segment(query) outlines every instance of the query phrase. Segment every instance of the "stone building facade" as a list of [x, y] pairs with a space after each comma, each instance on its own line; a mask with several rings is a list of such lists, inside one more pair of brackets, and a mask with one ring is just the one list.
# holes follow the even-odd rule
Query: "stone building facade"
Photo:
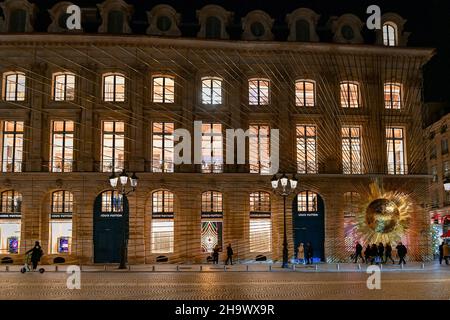
[[[271, 175], [250, 172], [256, 158], [256, 172], [265, 170], [246, 141], [246, 164], [223, 164], [221, 159], [216, 173], [206, 173], [202, 164], [175, 164], [171, 173], [154, 168], [154, 123], [170, 123], [193, 132], [194, 120], [221, 125], [220, 130], [267, 126], [279, 130], [280, 172], [297, 173], [299, 187], [286, 201], [288, 245], [292, 259], [300, 241], [309, 240], [301, 233], [307, 227], [311, 239], [319, 235], [315, 256], [325, 261], [348, 261], [355, 240], [371, 241], [379, 238], [367, 238], [363, 226], [370, 199], [397, 192], [408, 205], [403, 210], [408, 222], [401, 234], [392, 235], [393, 241], [405, 240], [412, 260], [430, 259], [429, 217], [426, 208], [429, 177], [424, 157], [421, 115], [422, 66], [432, 57], [433, 50], [407, 47], [401, 23], [394, 25], [398, 15], [390, 14], [382, 30], [398, 39], [393, 42], [378, 40], [378, 44], [361, 44], [361, 20], [352, 14], [334, 18], [335, 43], [321, 43], [316, 33], [317, 15], [309, 9], [297, 10], [289, 15], [289, 41], [272, 41], [272, 34], [266, 33], [274, 21], [262, 11], [246, 17], [245, 41], [230, 39], [225, 28], [233, 14], [217, 6], [208, 6], [197, 12], [201, 26], [197, 38], [184, 38], [177, 27], [181, 19], [173, 9], [158, 7], [150, 12], [148, 34], [129, 34], [132, 8], [123, 1], [108, 0], [99, 7], [103, 20], [97, 34], [67, 31], [56, 22], [65, 6], [60, 4], [50, 12], [54, 20], [48, 33], [32, 33], [35, 6], [25, 6], [26, 29], [12, 23], [12, 0], [2, 3], [4, 18], [0, 35], [0, 65], [2, 96], [0, 103], [0, 119], [2, 123], [2, 169], [0, 187], [3, 196], [2, 211], [20, 211], [18, 217], [4, 215], [0, 222], [18, 223], [20, 235], [5, 237], [0, 257], [22, 262], [22, 254], [39, 239], [46, 254], [43, 260], [86, 264], [100, 262], [95, 256], [101, 241], [117, 241], [105, 234], [97, 235], [95, 200], [110, 188], [110, 168], [105, 168], [105, 121], [122, 121], [125, 131], [119, 134], [124, 144], [123, 158], [114, 158], [113, 167], [137, 173], [139, 180], [136, 191], [127, 196], [129, 217], [128, 261], [133, 264], [166, 261], [170, 263], [202, 263], [211, 253], [203, 250], [202, 223], [206, 219], [204, 192], [221, 193], [220, 208], [211, 208], [221, 224], [212, 226], [220, 229], [222, 247], [232, 243], [236, 261], [254, 261], [258, 259], [281, 260], [283, 238], [283, 199], [271, 191]], [[68, 161], [68, 169], [55, 168], [54, 121], [73, 121], [73, 154]], [[55, 203], [54, 192], [71, 192], [69, 217], [71, 234], [58, 233], [58, 246], [67, 245], [62, 238], [68, 237], [70, 251], [54, 247], [53, 224]], [[159, 240], [152, 230], [156, 207], [154, 193], [163, 189], [172, 195], [168, 219], [174, 222], [159, 234], [171, 239], [159, 249], [151, 242]], [[269, 195], [269, 231], [260, 236], [251, 226], [251, 211], [260, 211], [250, 199], [257, 191]], [[209, 78], [220, 81], [220, 103], [205, 103], [213, 94], [204, 93], [217, 83], [205, 87], [203, 80]], [[18, 135], [23, 143], [22, 155], [8, 155], [18, 144], [4, 147], [8, 136], [14, 142]], [[320, 223], [303, 224], [299, 212], [318, 212]], [[218, 151], [208, 149], [214, 161], [227, 156], [224, 137]], [[358, 227], [358, 236], [351, 236], [345, 229], [345, 224]], [[74, 74], [62, 84], [55, 82], [55, 75]], [[344, 127], [357, 131], [356, 141], [344, 134]], [[310, 141], [302, 131], [307, 126], [316, 133]], [[354, 147], [350, 161], [345, 143]], [[258, 252], [258, 241], [270, 241]], [[13, 191], [20, 194], [20, 204], [15, 203]], [[156, 78], [170, 79], [170, 84], [157, 82]], [[348, 214], [348, 197], [355, 199]], [[17, 123], [10, 133], [8, 123]], [[109, 74], [123, 77], [106, 79]], [[309, 210], [312, 200], [316, 206]], [[10, 244], [19, 248], [10, 250]]]

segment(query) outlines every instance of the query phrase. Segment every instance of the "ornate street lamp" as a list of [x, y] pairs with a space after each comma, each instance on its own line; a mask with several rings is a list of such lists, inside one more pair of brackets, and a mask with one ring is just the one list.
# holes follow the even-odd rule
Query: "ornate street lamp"
[[282, 268], [288, 268], [288, 246], [287, 241], [286, 218], [286, 199], [290, 194], [294, 193], [298, 185], [298, 181], [294, 173], [290, 179], [284, 172], [279, 179], [279, 174], [276, 174], [272, 177], [271, 182], [272, 187], [275, 193], [280, 195], [283, 197], [284, 229], [283, 252], [283, 259]]
[[[109, 178], [109, 181], [112, 188], [120, 194], [122, 195], [122, 198], [135, 191], [138, 183], [138, 178], [134, 172], [130, 177], [126, 172], [124, 168], [118, 176], [113, 172]], [[128, 238], [125, 231], [129, 222], [128, 223], [129, 216], [127, 207], [127, 210], [123, 212], [124, 216], [122, 218], [123, 225], [122, 228], [123, 232], [122, 237], [122, 243], [120, 255], [120, 262], [119, 269], [126, 269], [127, 260]], [[129, 187], [127, 186], [129, 181]]]

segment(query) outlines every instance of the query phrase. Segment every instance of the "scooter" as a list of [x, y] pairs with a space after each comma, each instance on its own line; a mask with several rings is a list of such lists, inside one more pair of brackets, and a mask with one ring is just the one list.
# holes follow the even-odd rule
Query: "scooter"
[[[26, 255], [25, 263], [23, 267], [20, 270], [21, 273], [31, 272], [32, 270], [31, 265], [32, 267], [31, 260], [31, 252]], [[41, 274], [45, 272], [45, 269], [43, 268], [39, 268], [38, 270]]]

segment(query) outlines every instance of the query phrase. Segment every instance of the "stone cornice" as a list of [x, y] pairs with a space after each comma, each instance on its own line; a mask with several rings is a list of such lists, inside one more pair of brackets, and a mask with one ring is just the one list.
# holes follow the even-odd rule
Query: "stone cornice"
[[24, 34], [20, 35], [14, 34], [0, 34], [0, 46], [34, 46], [38, 45], [47, 46], [65, 46], [69, 45], [88, 46], [96, 45], [101, 46], [146, 47], [158, 46], [161, 47], [185, 49], [209, 49], [253, 51], [258, 50], [262, 52], [267, 51], [289, 51], [303, 53], [320, 53], [336, 55], [379, 56], [400, 56], [414, 58], [420, 58], [422, 64], [426, 63], [435, 53], [435, 48], [399, 47], [389, 47], [363, 44], [359, 45], [328, 43], [301, 43], [291, 42], [257, 41], [223, 40], [206, 40], [194, 38], [166, 38], [136, 35], [121, 36], [101, 35], [59, 34]]

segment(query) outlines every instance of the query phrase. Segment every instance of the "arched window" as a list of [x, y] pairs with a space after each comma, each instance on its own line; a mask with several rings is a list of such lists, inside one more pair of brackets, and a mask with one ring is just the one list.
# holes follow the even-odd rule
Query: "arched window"
[[296, 106], [308, 107], [312, 107], [315, 106], [315, 81], [311, 80], [297, 80], [295, 83], [295, 90]]
[[117, 191], [106, 191], [102, 193], [101, 212], [104, 213], [118, 212], [119, 213], [123, 212], [123, 196]]
[[301, 42], [309, 42], [310, 40], [310, 23], [304, 19], [300, 19], [296, 21], [295, 26], [296, 37], [296, 41]]
[[298, 211], [301, 212], [317, 212], [318, 209], [317, 204], [317, 193], [310, 191], [303, 191], [298, 194], [297, 200], [298, 202]]
[[214, 191], [209, 191], [202, 193], [202, 199], [201, 206], [202, 210], [201, 215], [201, 242], [202, 252], [209, 253], [213, 251], [216, 246], [222, 247], [223, 212], [223, 206], [222, 193]]
[[125, 76], [121, 74], [105, 74], [103, 77], [103, 97], [104, 101], [109, 102], [125, 102]]
[[202, 103], [205, 104], [222, 104], [222, 80], [221, 78], [213, 77], [206, 77], [202, 78]]
[[359, 208], [360, 197], [359, 193], [355, 192], [348, 192], [344, 194], [344, 240], [345, 250], [348, 252], [353, 252], [355, 247], [355, 242], [358, 240], [356, 230], [357, 216]]
[[75, 97], [75, 74], [71, 73], [55, 73], [53, 76], [53, 99], [56, 101], [73, 101]]
[[24, 73], [20, 72], [6, 72], [3, 77], [3, 96], [4, 100], [9, 101], [25, 101], [26, 78]]
[[388, 109], [401, 109], [402, 99], [402, 85], [399, 83], [385, 83], [384, 86], [384, 92], [385, 108]]
[[49, 245], [51, 254], [57, 254], [70, 253], [72, 240], [72, 225], [73, 203], [73, 195], [70, 191], [60, 190], [52, 193], [52, 202], [49, 227]]
[[19, 253], [19, 246], [21, 231], [21, 213], [22, 195], [14, 190], [8, 190], [1, 193], [0, 212], [0, 254], [14, 254]]
[[344, 81], [346, 82], [341, 82], [340, 87], [341, 107], [344, 108], [359, 108], [360, 106], [360, 98], [359, 87], [358, 83], [354, 82]]
[[152, 193], [152, 212], [151, 235], [151, 247], [152, 253], [174, 253], [174, 196], [172, 192], [165, 190], [157, 191]]
[[249, 230], [250, 252], [264, 253], [271, 252], [272, 234], [271, 213], [270, 194], [266, 192], [255, 192], [250, 194], [250, 217]]
[[382, 28], [383, 32], [383, 44], [386, 46], [397, 46], [398, 44], [397, 27], [395, 23], [391, 22], [387, 22], [385, 23], [384, 23]]
[[206, 20], [205, 34], [206, 38], [215, 39], [219, 39], [221, 38], [222, 24], [220, 19], [214, 16], [208, 16]]
[[107, 32], [113, 34], [118, 34], [123, 33], [124, 25], [124, 12], [117, 10], [112, 10], [108, 12], [108, 19]]
[[169, 76], [157, 76], [153, 78], [153, 102], [158, 103], [174, 103], [174, 78]]
[[10, 16], [9, 27], [9, 32], [12, 33], [16, 33], [25, 32], [27, 20], [27, 11], [22, 9], [16, 9], [11, 12]]
[[249, 79], [249, 104], [252, 105], [268, 105], [269, 103], [269, 96], [270, 80], [266, 79]]

